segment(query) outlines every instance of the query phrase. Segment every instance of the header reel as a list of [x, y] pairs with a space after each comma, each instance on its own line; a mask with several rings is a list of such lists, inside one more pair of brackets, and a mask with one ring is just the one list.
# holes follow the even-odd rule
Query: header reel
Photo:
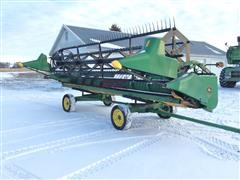
[[[120, 60], [121, 59], [138, 53], [142, 51], [144, 47], [143, 44], [145, 36], [152, 36], [162, 34], [162, 39], [165, 43], [165, 50], [166, 56], [170, 57], [175, 58], [180, 62], [189, 61], [190, 59], [189, 40], [182, 34], [176, 29], [175, 22], [174, 18], [172, 23], [170, 19], [168, 25], [166, 20], [155, 23], [148, 24], [129, 29], [124, 32], [115, 32], [111, 31], [106, 35], [98, 37], [90, 38], [85, 44], [81, 44], [77, 46], [68, 47], [60, 49], [56, 52], [55, 52], [51, 58], [51, 68], [57, 73], [77, 74], [82, 74], [86, 76], [90, 76], [96, 72], [99, 74], [99, 78], [104, 76], [103, 72], [116, 71], [111, 67], [111, 62], [116, 59]], [[185, 52], [185, 60], [183, 60], [184, 54]], [[119, 46], [118, 45], [121, 45], [124, 44], [124, 47]], [[115, 48], [118, 46], [120, 48]], [[99, 71], [103, 73], [98, 73]]]

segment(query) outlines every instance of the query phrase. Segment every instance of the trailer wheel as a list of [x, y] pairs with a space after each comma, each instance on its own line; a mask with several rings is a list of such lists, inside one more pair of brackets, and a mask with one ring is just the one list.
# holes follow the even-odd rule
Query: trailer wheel
[[122, 106], [117, 105], [113, 107], [111, 113], [111, 121], [114, 127], [118, 130], [123, 130], [125, 128], [127, 121], [127, 115], [124, 110], [124, 109], [120, 107]]
[[[172, 106], [168, 106], [166, 105], [161, 108], [164, 112], [165, 111], [169, 113], [173, 113], [173, 107]], [[172, 116], [171, 115], [167, 115], [162, 113], [157, 113], [160, 118], [164, 119], [168, 119]]]
[[76, 103], [74, 96], [70, 94], [65, 94], [63, 97], [62, 102], [62, 106], [64, 111], [66, 112], [75, 111], [75, 101]]
[[106, 96], [103, 101], [103, 104], [106, 106], [111, 106], [112, 104], [112, 97], [110, 96]]

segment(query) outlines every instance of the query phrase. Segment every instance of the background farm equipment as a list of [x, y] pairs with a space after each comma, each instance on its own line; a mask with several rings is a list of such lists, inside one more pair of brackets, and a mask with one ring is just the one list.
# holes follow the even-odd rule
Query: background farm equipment
[[[75, 97], [67, 93], [62, 100], [62, 104], [64, 111], [68, 112], [74, 110], [76, 101], [80, 101], [101, 100], [107, 107], [113, 103], [118, 104], [112, 108], [111, 117], [112, 123], [115, 128], [120, 130], [129, 128], [131, 125], [130, 113], [134, 112], [143, 113], [150, 112], [155, 113], [162, 118], [170, 118], [171, 116], [236, 132], [239, 132], [239, 129], [214, 124], [178, 115], [173, 113], [173, 107], [177, 106], [191, 108], [200, 108], [211, 112], [217, 105], [218, 99], [218, 94], [217, 77], [207, 69], [205, 65], [195, 61], [190, 61], [190, 57], [189, 40], [174, 26], [173, 28], [169, 23], [169, 28], [165, 23], [165, 29], [162, 25], [151, 25], [142, 29], [138, 28], [127, 33], [114, 32], [112, 37], [100, 37], [97, 39], [92, 39], [90, 43], [60, 49], [50, 57], [50, 63], [47, 62], [47, 55], [41, 54], [37, 60], [23, 63], [24, 66], [48, 75], [50, 78], [58, 80], [65, 86], [83, 92], [82, 96]], [[126, 103], [112, 100], [114, 95], [119, 95], [134, 100], [134, 103]], [[108, 45], [113, 42], [128, 42], [128, 47], [110, 48], [106, 48], [106, 44]], [[134, 42], [141, 36], [145, 39], [142, 46], [134, 46]], [[158, 38], [161, 33], [162, 38]], [[154, 35], [158, 35], [158, 37], [152, 37]]]
[[233, 66], [230, 67], [226, 67], [221, 71], [219, 79], [220, 84], [222, 87], [231, 88], [235, 87], [237, 82], [239, 82], [240, 80], [240, 35], [237, 39], [238, 41], [238, 45], [236, 46], [231, 46], [228, 48], [226, 56], [228, 64]]

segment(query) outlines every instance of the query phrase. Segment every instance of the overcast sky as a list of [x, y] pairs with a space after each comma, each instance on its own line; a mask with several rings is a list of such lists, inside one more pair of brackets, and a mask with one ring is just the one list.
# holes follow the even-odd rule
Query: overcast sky
[[20, 61], [36, 59], [41, 52], [48, 54], [61, 28], [62, 24], [101, 29], [107, 30], [113, 23], [117, 23], [120, 27], [125, 28], [159, 21], [162, 19], [175, 17], [176, 26], [188, 39], [192, 40], [205, 41], [223, 50], [227, 50], [224, 45], [226, 41], [230, 45], [237, 45], [236, 38], [240, 33], [240, 8], [238, 0], [171, 0], [103, 0], [55, 1], [51, 0], [35, 1], [25, 0], [23, 1], [1, 0], [1, 61]]

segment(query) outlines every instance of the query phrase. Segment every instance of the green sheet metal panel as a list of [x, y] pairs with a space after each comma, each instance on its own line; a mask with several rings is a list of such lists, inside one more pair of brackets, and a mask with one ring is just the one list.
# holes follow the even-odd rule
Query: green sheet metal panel
[[240, 64], [240, 46], [233, 46], [229, 47], [229, 48], [226, 55], [227, 57], [228, 63], [231, 64]]
[[139, 54], [124, 58], [124, 59], [120, 61], [123, 67], [153, 74], [172, 78], [176, 78], [177, 77], [178, 69], [180, 65], [178, 61], [176, 59], [168, 57], [165, 56], [165, 47], [164, 43], [161, 39], [150, 37], [152, 38], [147, 38], [145, 42], [145, 52]]
[[237, 67], [228, 67], [224, 68], [225, 72], [224, 79], [226, 81], [230, 81], [239, 82], [240, 80], [240, 66], [235, 66]]
[[167, 83], [167, 88], [173, 89], [179, 92], [183, 93], [200, 101], [200, 103], [204, 105], [204, 109], [211, 111], [217, 106], [218, 100], [218, 92], [217, 77], [212, 75], [198, 75], [194, 73], [190, 73], [190, 74], [181, 77]]
[[48, 72], [50, 72], [50, 65], [47, 61], [47, 56], [42, 53], [42, 55], [41, 53], [37, 60], [30, 61], [28, 62], [22, 63], [25, 67], [30, 68], [36, 70]]
[[83, 91], [85, 90], [89, 92], [103, 94], [112, 95], [116, 95], [127, 96], [132, 97], [139, 98], [151, 101], [158, 102], [169, 102], [178, 104], [181, 102], [177, 99], [175, 99], [170, 96], [164, 96], [156, 94], [152, 94], [147, 92], [141, 91], [122, 90], [116, 89], [103, 88], [99, 87], [89, 86], [78, 84], [74, 84], [66, 82], [65, 82], [62, 84], [66, 87], [74, 88], [74, 89]]

